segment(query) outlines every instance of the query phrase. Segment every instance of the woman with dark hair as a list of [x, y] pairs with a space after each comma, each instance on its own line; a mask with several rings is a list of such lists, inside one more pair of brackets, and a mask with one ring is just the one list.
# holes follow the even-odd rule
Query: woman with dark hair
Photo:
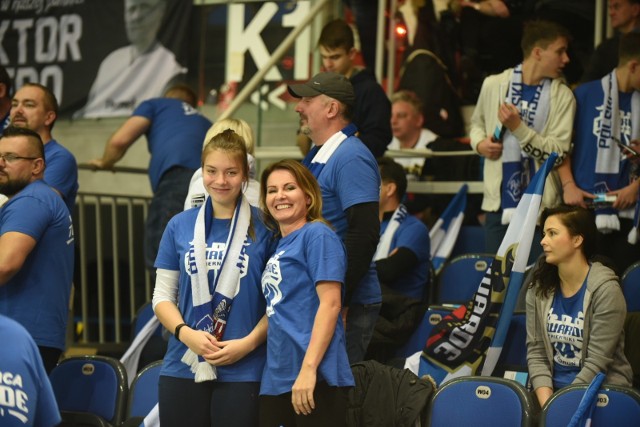
[[267, 221], [282, 237], [274, 254], [268, 262], [262, 277], [262, 287], [267, 303], [268, 328], [267, 341], [267, 358], [260, 391], [260, 427], [294, 426], [346, 426], [347, 391], [354, 383], [346, 351], [345, 334], [340, 314], [344, 295], [344, 278], [346, 270], [346, 253], [341, 240], [322, 217], [322, 199], [319, 186], [311, 172], [298, 161], [284, 160], [271, 165], [263, 172], [260, 187], [260, 204]]
[[631, 367], [624, 354], [624, 322], [626, 315], [626, 306], [618, 278], [613, 270], [594, 257], [595, 242], [597, 230], [592, 212], [584, 208], [572, 206], [560, 206], [543, 210], [541, 218], [543, 238], [541, 242], [544, 253], [537, 266], [526, 298], [527, 320], [527, 356], [530, 380], [541, 407], [556, 390], [573, 383], [589, 383], [598, 372], [606, 373], [606, 384], [630, 386], [632, 375]]

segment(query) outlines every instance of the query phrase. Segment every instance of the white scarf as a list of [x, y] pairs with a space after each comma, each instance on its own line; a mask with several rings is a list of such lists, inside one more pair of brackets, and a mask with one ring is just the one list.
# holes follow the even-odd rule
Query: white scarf
[[[509, 224], [519, 201], [535, 171], [535, 167], [532, 158], [522, 151], [519, 141], [510, 131], [506, 130], [503, 141], [502, 167], [503, 171], [501, 190], [502, 224]], [[529, 103], [522, 100], [523, 85], [522, 80], [522, 64], [518, 64], [513, 71], [506, 100], [518, 108], [522, 120], [524, 124], [534, 129], [537, 133], [541, 133], [547, 121], [550, 107], [550, 97], [551, 79], [544, 79], [538, 86], [533, 100]]]
[[303, 163], [312, 173], [317, 178], [318, 178], [322, 170], [331, 157], [343, 141], [356, 133], [357, 129], [352, 123], [345, 127], [345, 128], [331, 136], [319, 149], [315, 150], [318, 147], [314, 147], [303, 161]]
[[[617, 79], [615, 70], [601, 79], [604, 103], [601, 115], [596, 144], [597, 150], [595, 168], [596, 180], [606, 185], [606, 191], [617, 190], [618, 178], [622, 157], [620, 147], [612, 140], [615, 138], [622, 142], [621, 135], [619, 109], [619, 95]], [[634, 217], [634, 208], [618, 212], [612, 208], [596, 209], [596, 225], [599, 231], [606, 233], [620, 229], [619, 216], [629, 218]], [[632, 94], [631, 109], [631, 140], [637, 139], [640, 132], [640, 94], [636, 91]], [[631, 243], [635, 243], [637, 239], [637, 230], [635, 226], [627, 238]]]
[[[194, 227], [193, 252], [195, 263], [195, 270], [191, 269], [190, 273], [193, 307], [196, 323], [191, 327], [209, 332], [219, 340], [222, 338], [233, 300], [239, 289], [239, 285], [241, 269], [241, 252], [246, 239], [251, 217], [251, 208], [245, 197], [241, 196], [238, 201], [231, 224], [225, 248], [225, 254], [212, 288], [215, 295], [210, 294], [206, 256], [206, 238], [209, 233], [213, 216], [213, 205], [209, 197], [199, 209]], [[199, 382], [217, 379], [216, 369], [188, 348], [181, 361], [190, 366], [195, 375], [195, 382]]]
[[388, 223], [386, 228], [380, 239], [376, 252], [372, 260], [376, 261], [388, 257], [390, 250], [392, 240], [398, 228], [408, 215], [407, 209], [404, 205], [400, 204], [396, 209]]

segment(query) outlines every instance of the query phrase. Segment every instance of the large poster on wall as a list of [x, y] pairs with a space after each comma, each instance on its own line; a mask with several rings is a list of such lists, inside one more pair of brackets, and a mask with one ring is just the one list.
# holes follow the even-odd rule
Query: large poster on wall
[[187, 71], [187, 37], [192, 5], [192, 1], [172, 0], [0, 0], [0, 61], [14, 81], [14, 86], [19, 87], [26, 82], [38, 82], [51, 88], [59, 101], [61, 117], [87, 118], [126, 116], [144, 99], [161, 95], [167, 85], [184, 78]]

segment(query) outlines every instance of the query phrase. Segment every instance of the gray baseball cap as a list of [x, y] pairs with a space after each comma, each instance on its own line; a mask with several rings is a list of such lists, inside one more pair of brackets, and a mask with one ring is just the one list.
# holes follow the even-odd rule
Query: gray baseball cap
[[340, 74], [332, 72], [322, 72], [317, 74], [305, 83], [289, 85], [288, 90], [291, 95], [296, 98], [309, 97], [314, 97], [323, 94], [352, 107], [355, 102], [355, 96], [353, 87], [348, 78]]

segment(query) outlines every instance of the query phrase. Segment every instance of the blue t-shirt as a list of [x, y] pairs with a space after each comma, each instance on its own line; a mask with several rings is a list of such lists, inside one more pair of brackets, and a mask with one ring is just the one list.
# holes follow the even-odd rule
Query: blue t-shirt
[[[394, 282], [386, 285], [406, 296], [417, 299], [422, 300], [429, 274], [430, 250], [430, 240], [428, 230], [424, 223], [411, 215], [407, 215], [394, 234], [390, 247], [390, 253], [397, 248], [403, 247], [412, 251], [419, 261], [413, 269], [407, 271]], [[381, 235], [385, 232], [389, 223], [389, 218], [381, 223]]]
[[0, 401], [0, 424], [4, 427], [47, 427], [54, 426], [61, 422], [61, 417], [51, 385], [43, 364], [39, 351], [29, 333], [18, 323], [0, 314], [0, 339], [5, 345], [0, 346], [0, 372], [2, 376], [1, 393], [3, 397]]
[[[576, 112], [574, 122], [574, 144], [571, 157], [572, 161], [572, 172], [577, 186], [589, 192], [600, 193], [614, 190], [605, 188], [606, 184], [599, 179], [595, 173], [597, 153], [598, 152], [597, 141], [600, 131], [600, 118], [604, 105], [604, 94], [600, 79], [580, 85], [574, 92], [576, 100]], [[618, 104], [620, 123], [621, 142], [628, 146], [631, 138], [631, 103], [632, 93], [618, 92]], [[626, 158], [622, 156], [615, 190], [629, 185], [629, 170], [631, 165]]]
[[76, 160], [72, 153], [54, 140], [51, 140], [44, 145], [44, 150], [46, 166], [44, 174], [44, 181], [59, 192], [62, 196], [67, 207], [72, 215], [73, 214], [77, 192], [79, 187], [78, 180], [78, 169]]
[[553, 358], [554, 362], [553, 377], [554, 389], [562, 388], [572, 383], [581, 368], [584, 321], [584, 298], [586, 290], [586, 279], [579, 291], [571, 297], [564, 297], [559, 289], [555, 293], [552, 305], [547, 317], [547, 332], [554, 350]]
[[149, 173], [152, 189], [155, 192], [163, 174], [172, 167], [179, 166], [195, 170], [201, 166], [201, 159], [202, 147], [206, 133], [212, 125], [210, 121], [187, 103], [177, 99], [167, 98], [154, 98], [143, 102], [134, 110], [133, 115], [147, 118], [152, 122], [146, 134], [150, 156]]
[[[223, 340], [242, 338], [251, 332], [265, 313], [265, 304], [260, 283], [260, 277], [267, 261], [275, 248], [276, 242], [272, 233], [261, 223], [259, 211], [252, 206], [252, 223], [256, 237], [245, 242], [242, 252], [245, 264], [241, 278], [239, 291], [233, 301]], [[193, 308], [191, 282], [189, 271], [194, 268], [193, 255], [193, 243], [194, 229], [198, 208], [194, 208], [178, 214], [171, 219], [163, 234], [155, 264], [156, 268], [179, 271], [179, 285], [178, 306], [186, 324], [193, 327], [196, 321]], [[218, 382], [243, 382], [260, 381], [266, 353], [265, 346], [263, 345], [232, 365], [217, 367]], [[212, 285], [214, 276], [219, 273], [220, 265], [226, 251], [226, 245], [231, 219], [213, 219], [211, 230], [206, 238], [209, 281]], [[190, 368], [180, 360], [188, 348], [171, 335], [160, 375], [183, 378], [195, 378]]]
[[74, 256], [74, 237], [71, 216], [61, 197], [41, 180], [30, 184], [7, 202], [0, 210], [0, 235], [9, 232], [18, 232], [29, 236], [36, 240], [36, 244], [20, 269], [4, 286], [0, 286], [0, 313], [21, 323], [29, 332], [37, 345], [64, 349], [71, 287], [73, 278]]
[[[322, 193], [323, 203], [323, 216], [333, 227], [344, 242], [348, 226], [346, 210], [355, 205], [363, 203], [379, 202], [380, 178], [377, 162], [367, 147], [357, 137], [349, 137], [341, 143], [324, 167], [317, 178]], [[354, 291], [350, 303], [365, 304], [381, 303], [381, 293], [374, 262]], [[314, 147], [303, 161], [308, 165], [320, 147]]]
[[[262, 277], [262, 288], [267, 301], [267, 313], [269, 320], [267, 343], [267, 363], [264, 370], [260, 394], [265, 395], [278, 395], [290, 392], [300, 370], [308, 347], [319, 302], [316, 286], [319, 281], [332, 281], [344, 283], [346, 268], [346, 255], [344, 247], [338, 236], [322, 222], [306, 223], [306, 225], [281, 239], [275, 252], [267, 264]], [[317, 381], [326, 381], [330, 386], [353, 386], [354, 382], [346, 351], [345, 336], [341, 316], [338, 316], [335, 332], [319, 366], [317, 372]]]

